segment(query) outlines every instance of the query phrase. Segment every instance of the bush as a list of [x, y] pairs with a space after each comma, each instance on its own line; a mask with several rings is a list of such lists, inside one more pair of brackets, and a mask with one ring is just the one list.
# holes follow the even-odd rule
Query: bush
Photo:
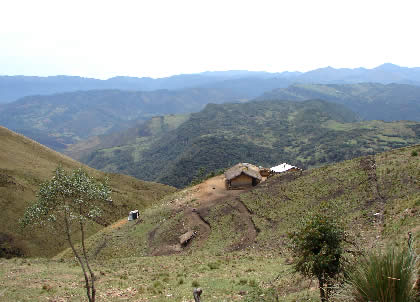
[[355, 269], [349, 273], [349, 281], [355, 301], [360, 302], [365, 301], [392, 302], [396, 301], [401, 302], [410, 302], [415, 301], [415, 292], [413, 285], [416, 279], [416, 261], [417, 257], [412, 249], [408, 248], [403, 249], [389, 248], [384, 252], [372, 253], [361, 259]]
[[414, 149], [411, 153], [411, 156], [416, 157], [414, 156], [418, 156], [418, 152], [415, 150]]
[[293, 262], [295, 271], [301, 273], [306, 277], [310, 278], [314, 277], [318, 278], [321, 301], [328, 301], [330, 295], [333, 287], [333, 282], [338, 276], [342, 270], [343, 261], [342, 256], [343, 252], [342, 245], [344, 238], [344, 232], [342, 226], [335, 218], [331, 217], [327, 214], [327, 207], [324, 213], [311, 214], [304, 218], [301, 226], [297, 232], [291, 233], [289, 235], [291, 242], [291, 248], [294, 258]]
[[208, 267], [212, 270], [220, 268], [220, 263], [218, 262], [210, 262], [212, 263], [208, 263]]

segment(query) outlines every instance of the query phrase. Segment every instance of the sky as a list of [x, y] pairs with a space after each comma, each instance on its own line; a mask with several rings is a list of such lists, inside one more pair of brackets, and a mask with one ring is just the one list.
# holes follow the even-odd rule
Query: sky
[[0, 5], [0, 75], [73, 75], [105, 79], [115, 76], [154, 77], [164, 77], [176, 74], [226, 70], [246, 70], [275, 72], [290, 71], [306, 71], [328, 66], [336, 68], [372, 68], [387, 62], [409, 67], [420, 67], [420, 42], [418, 30], [420, 26], [420, 0], [381, 1], [371, 0], [291, 0], [285, 1], [249, 0], [153, 0], [119, 1], [95, 0], [1, 0]]

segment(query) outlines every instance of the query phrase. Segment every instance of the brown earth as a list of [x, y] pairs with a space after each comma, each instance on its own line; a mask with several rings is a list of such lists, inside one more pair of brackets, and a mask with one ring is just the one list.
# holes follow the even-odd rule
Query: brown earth
[[[212, 232], [212, 226], [207, 218], [212, 207], [222, 204], [228, 205], [225, 210], [234, 213], [241, 223], [240, 227], [238, 226], [237, 232], [243, 235], [239, 241], [229, 248], [232, 250], [239, 250], [253, 243], [257, 235], [257, 231], [253, 222], [250, 211], [246, 207], [239, 199], [239, 195], [249, 190], [253, 190], [251, 188], [240, 190], [227, 190], [225, 187], [225, 178], [223, 174], [209, 179], [193, 187], [183, 190], [183, 197], [174, 199], [170, 202], [174, 208], [174, 213], [182, 212], [184, 219], [183, 230], [198, 230], [193, 238], [188, 243], [183, 245], [170, 243], [164, 244], [154, 247], [151, 255], [160, 255], [176, 253], [188, 248], [190, 242], [194, 241], [196, 247], [201, 247]], [[150, 241], [155, 236], [149, 236]], [[152, 235], [159, 227], [151, 232]]]

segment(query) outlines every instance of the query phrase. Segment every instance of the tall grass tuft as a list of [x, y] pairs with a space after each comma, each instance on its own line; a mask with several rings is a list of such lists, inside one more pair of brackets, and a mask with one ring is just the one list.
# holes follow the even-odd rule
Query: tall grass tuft
[[415, 301], [415, 291], [412, 286], [416, 280], [416, 263], [417, 257], [414, 251], [409, 247], [403, 249], [393, 248], [389, 248], [384, 251], [376, 253], [372, 253], [360, 260], [360, 262], [353, 271], [349, 273], [349, 282], [352, 289], [352, 293], [354, 301], [361, 302], [373, 301], [380, 302], [410, 302]]

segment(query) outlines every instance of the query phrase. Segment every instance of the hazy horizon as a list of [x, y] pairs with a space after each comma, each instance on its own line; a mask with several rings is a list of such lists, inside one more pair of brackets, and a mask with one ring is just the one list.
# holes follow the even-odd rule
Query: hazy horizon
[[420, 2], [403, 0], [397, 2], [372, 0], [368, 1], [355, 0], [350, 2], [331, 0], [315, 1], [307, 0], [287, 1], [263, 0], [259, 1], [241, 0], [224, 1], [220, 0], [204, 1], [187, 0], [123, 1], [76, 0], [69, 2], [49, 0], [3, 0], [0, 22], [0, 73], [4, 75], [27, 75], [40, 76], [65, 75], [104, 79], [120, 76], [160, 78], [180, 74], [192, 74], [204, 71], [235, 70], [263, 70], [269, 72], [296, 71], [304, 72], [328, 66], [336, 68], [373, 68], [386, 62], [409, 67], [420, 66], [420, 40], [415, 38], [420, 24], [417, 14], [420, 9]]
[[159, 79], [183, 75], [192, 75], [208, 73], [236, 72], [244, 72], [267, 73], [272, 74], [288, 72], [292, 73], [294, 72], [303, 73], [312, 71], [320, 69], [330, 68], [337, 69], [374, 69], [384, 65], [395, 65], [404, 68], [420, 68], [419, 66], [400, 66], [396, 64], [389, 62], [385, 62], [385, 63], [369, 68], [361, 66], [353, 68], [349, 68], [345, 67], [336, 68], [333, 66], [325, 66], [310, 70], [306, 71], [294, 70], [287, 70], [275, 71], [271, 72], [263, 70], [236, 70], [232, 69], [222, 70], [211, 70], [201, 71], [194, 73], [182, 73], [174, 74], [166, 76], [158, 77], [140, 77], [124, 75], [116, 75], [112, 77], [107, 78], [103, 77], [96, 77], [82, 76], [75, 74], [69, 75], [71, 74], [60, 74], [40, 76], [38, 75], [30, 75], [17, 74], [13, 75], [9, 74], [0, 74], [0, 76], [4, 76], [17, 77], [21, 76], [34, 77], [42, 77], [40, 78], [47, 77], [75, 77], [96, 79], [103, 80], [108, 80], [112, 78], [121, 77], [144, 78]]

